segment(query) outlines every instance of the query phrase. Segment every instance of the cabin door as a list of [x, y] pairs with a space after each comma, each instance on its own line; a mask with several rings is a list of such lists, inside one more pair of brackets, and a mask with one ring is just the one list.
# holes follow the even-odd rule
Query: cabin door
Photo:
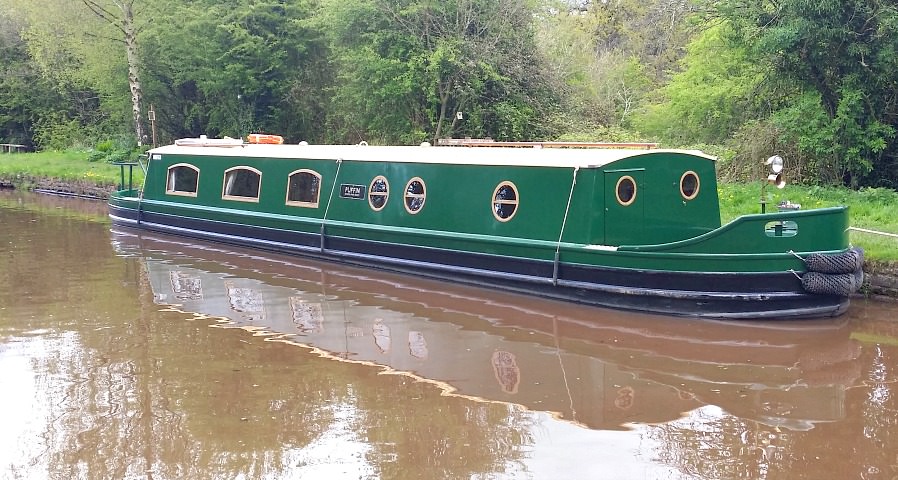
[[606, 171], [604, 177], [605, 204], [604, 221], [605, 245], [613, 246], [642, 243], [644, 228], [644, 208], [645, 192], [641, 191], [643, 186], [644, 169], [628, 169], [620, 170]]

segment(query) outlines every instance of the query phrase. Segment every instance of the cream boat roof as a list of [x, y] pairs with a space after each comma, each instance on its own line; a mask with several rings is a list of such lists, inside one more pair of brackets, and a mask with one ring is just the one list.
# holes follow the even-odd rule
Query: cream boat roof
[[516, 166], [584, 168], [598, 168], [618, 160], [642, 155], [664, 153], [679, 153], [712, 160], [717, 158], [696, 150], [644, 149], [623, 148], [619, 149], [595, 148], [578, 149], [438, 146], [378, 146], [356, 145], [286, 145], [244, 144], [229, 146], [188, 146], [168, 145], [151, 150], [149, 154], [171, 154], [200, 156], [334, 160], [419, 163], [439, 164]]

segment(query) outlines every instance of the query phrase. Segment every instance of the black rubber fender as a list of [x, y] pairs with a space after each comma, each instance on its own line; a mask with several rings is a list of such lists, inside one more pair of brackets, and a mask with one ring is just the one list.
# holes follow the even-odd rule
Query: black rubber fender
[[802, 285], [805, 290], [810, 293], [824, 295], [848, 296], [858, 291], [863, 284], [864, 278], [864, 272], [859, 269], [851, 273], [830, 274], [818, 272], [808, 272], [803, 275], [801, 279]]
[[805, 258], [807, 269], [811, 272], [816, 272], [828, 274], [850, 274], [862, 269], [864, 261], [864, 250], [858, 247], [854, 247], [844, 252], [836, 254], [830, 254], [814, 253]]

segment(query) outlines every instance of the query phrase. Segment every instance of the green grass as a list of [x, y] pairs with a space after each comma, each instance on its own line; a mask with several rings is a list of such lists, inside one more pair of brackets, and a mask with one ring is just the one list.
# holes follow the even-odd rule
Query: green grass
[[[16, 180], [24, 178], [26, 182], [31, 178], [47, 178], [67, 182], [83, 182], [102, 186], [117, 185], [121, 182], [120, 167], [102, 161], [88, 162], [89, 152], [73, 151], [60, 152], [16, 153], [9, 154], [0, 152], [0, 179]], [[134, 168], [134, 183], [139, 186], [143, 179], [143, 173], [138, 166]], [[127, 168], [125, 181], [127, 182]]]
[[[853, 190], [836, 187], [812, 187], [796, 185], [788, 185], [782, 190], [771, 187], [766, 188], [768, 196], [768, 211], [775, 210], [777, 203], [786, 200], [799, 204], [805, 209], [845, 205], [849, 206], [850, 226], [890, 233], [898, 235], [898, 192], [884, 188]], [[747, 184], [737, 184], [725, 183], [719, 184], [718, 190], [721, 207], [721, 220], [725, 223], [740, 215], [751, 213], [760, 213], [761, 182]], [[898, 262], [898, 238], [854, 231], [850, 231], [850, 240], [852, 244], [864, 248], [867, 259], [890, 263]]]
[[[898, 234], [898, 192], [884, 188], [855, 191], [844, 188], [811, 187], [796, 185], [788, 185], [782, 190], [770, 187], [766, 189], [769, 200], [768, 208], [774, 210], [776, 204], [784, 200], [801, 204], [804, 209], [843, 205], [849, 205], [850, 226]], [[117, 185], [120, 181], [120, 167], [102, 161], [88, 162], [90, 153], [78, 151], [52, 152], [0, 154], [0, 179], [13, 180], [46, 178], [75, 183], [81, 182], [103, 186]], [[721, 219], [725, 224], [740, 215], [760, 212], [759, 202], [761, 190], [761, 182], [745, 184], [721, 183], [718, 189], [721, 207]], [[898, 262], [898, 239], [874, 234], [852, 231], [850, 237], [852, 244], [865, 248], [867, 259], [891, 263]], [[140, 185], [144, 179], [141, 168], [134, 168], [134, 185]]]

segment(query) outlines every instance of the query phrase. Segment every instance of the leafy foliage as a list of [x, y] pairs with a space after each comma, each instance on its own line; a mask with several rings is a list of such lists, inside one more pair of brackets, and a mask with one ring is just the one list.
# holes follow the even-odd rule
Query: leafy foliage
[[20, 35], [22, 25], [0, 12], [0, 93], [0, 142], [22, 144], [29, 148], [41, 144], [41, 137], [49, 136], [47, 131], [52, 123], [49, 119], [62, 119], [63, 123], [67, 123], [69, 118], [77, 114], [79, 107], [84, 107], [83, 103], [73, 101], [75, 97], [66, 98], [66, 90], [56, 88], [51, 82], [46, 79], [30, 60], [26, 44]]
[[619, 0], [614, 2], [557, 2], [540, 16], [540, 43], [546, 54], [550, 69], [556, 76], [554, 86], [564, 96], [564, 112], [559, 118], [561, 131], [565, 132], [570, 122], [575, 120], [596, 126], [616, 126], [639, 129], [640, 125], [632, 123], [633, 115], [651, 102], [651, 94], [665, 82], [669, 71], [676, 66], [689, 35], [685, 18], [696, 7], [689, 2]]
[[228, 3], [202, 1], [176, 5], [166, 12], [172, 21], [147, 31], [143, 49], [149, 53], [147, 93], [155, 105], [163, 136], [195, 136], [201, 134], [240, 137], [255, 131], [274, 131], [297, 140], [315, 137], [321, 134], [320, 120], [324, 110], [322, 90], [327, 84], [326, 50], [317, 31], [307, 25], [314, 11], [309, 1], [285, 2], [263, 1]]
[[810, 4], [804, 0], [784, 0], [776, 3], [732, 1], [720, 1], [720, 12], [736, 25], [745, 44], [752, 46], [755, 58], [777, 73], [779, 80], [796, 91], [797, 104], [780, 104], [778, 123], [786, 134], [791, 136], [802, 151], [817, 158], [820, 178], [852, 186], [884, 184], [894, 187], [898, 172], [898, 145], [894, 142], [898, 119], [898, 79], [894, 74], [898, 65], [898, 7], [890, 0], [824, 0]]
[[450, 136], [493, 136], [500, 139], [520, 139], [540, 136], [544, 127], [539, 114], [552, 106], [554, 98], [539, 64], [530, 15], [525, 3], [511, 0], [450, 0], [439, 2], [416, 0], [393, 2], [382, 0], [368, 0], [351, 4], [338, 1], [326, 2], [322, 28], [329, 32], [337, 72], [329, 126], [336, 140], [357, 141], [364, 138], [380, 142], [414, 143]]
[[136, 161], [140, 154], [144, 153], [144, 148], [138, 147], [130, 136], [121, 135], [121, 136], [100, 141], [95, 146], [89, 153], [87, 157], [88, 162], [94, 162], [101, 161], [110, 163], [121, 162]]
[[[793, 179], [809, 183], [896, 187], [898, 176], [898, 7], [890, 0], [790, 0], [747, 2], [740, 0], [618, 0], [606, 2], [575, 0], [297, 0], [247, 0], [172, 2], [165, 0], [129, 0], [133, 15], [132, 52], [139, 54], [144, 103], [155, 111], [153, 130], [159, 144], [187, 136], [242, 136], [253, 131], [283, 134], [288, 141], [400, 143], [411, 144], [447, 137], [491, 137], [503, 140], [561, 139], [663, 141], [669, 146], [705, 145], [709, 150], [726, 152], [719, 166], [727, 179], [758, 179], [760, 161], [776, 152], [786, 157]], [[136, 131], [129, 68], [134, 62], [122, 47], [122, 26], [85, 7], [107, 5], [106, 0], [0, 1], [0, 132], [1, 138], [46, 149], [87, 148], [101, 140]]]
[[746, 114], [756, 107], [757, 98], [755, 94], [763, 78], [763, 74], [759, 67], [751, 61], [745, 48], [730, 41], [729, 24], [724, 22], [714, 25], [702, 32], [689, 44], [687, 53], [683, 60], [683, 69], [672, 77], [671, 81], [661, 89], [656, 103], [646, 108], [635, 121], [641, 131], [654, 134], [677, 144], [696, 142], [721, 143], [744, 122]]

